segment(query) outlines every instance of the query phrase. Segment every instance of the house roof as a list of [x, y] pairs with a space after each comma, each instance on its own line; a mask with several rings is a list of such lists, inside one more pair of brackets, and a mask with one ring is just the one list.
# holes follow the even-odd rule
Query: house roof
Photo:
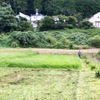
[[30, 16], [24, 14], [20, 12], [19, 11], [19, 16], [27, 19], [28, 20], [30, 20]]
[[97, 13], [90, 18], [89, 21], [92, 22], [96, 21], [100, 21], [100, 12]]
[[19, 16], [24, 18], [28, 20], [29, 22], [29, 20], [33, 21], [37, 21], [38, 19], [38, 21], [44, 18], [44, 15], [40, 14], [36, 14], [29, 16], [24, 14], [20, 12], [18, 13], [20, 14], [15, 17], [19, 18]]

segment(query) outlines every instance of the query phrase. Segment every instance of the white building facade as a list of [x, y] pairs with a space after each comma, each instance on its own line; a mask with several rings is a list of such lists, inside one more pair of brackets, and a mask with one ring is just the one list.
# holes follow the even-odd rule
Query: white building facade
[[100, 12], [99, 12], [93, 16], [88, 20], [92, 23], [93, 23], [93, 26], [99, 28], [100, 28]]
[[18, 18], [21, 17], [26, 19], [27, 21], [31, 22], [31, 23], [33, 26], [33, 28], [37, 28], [38, 27], [38, 23], [37, 22], [42, 20], [42, 18], [43, 20], [45, 16], [41, 14], [40, 15], [37, 11], [36, 14], [29, 16], [24, 14], [20, 12], [19, 11], [19, 15], [15, 16]]

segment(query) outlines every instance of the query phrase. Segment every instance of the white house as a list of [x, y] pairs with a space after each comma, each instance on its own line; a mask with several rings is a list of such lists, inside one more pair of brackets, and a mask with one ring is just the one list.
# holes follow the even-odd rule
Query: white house
[[20, 14], [15, 17], [19, 18], [19, 16], [23, 18], [27, 19], [27, 21], [30, 21], [35, 29], [36, 27], [37, 29], [38, 25], [37, 22], [42, 20], [42, 18], [43, 20], [45, 16], [41, 14], [38, 13], [38, 10], [36, 10], [36, 14], [29, 16], [24, 14], [20, 12], [18, 13]]
[[18, 18], [21, 17], [27, 19], [29, 22], [30, 20], [30, 16], [24, 14], [20, 12], [19, 11], [19, 15], [15, 16]]
[[44, 15], [40, 14], [37, 12], [36, 13], [36, 14], [30, 16], [30, 20], [33, 22], [40, 21], [43, 19], [44, 19]]
[[95, 27], [100, 28], [100, 12], [98, 12], [98, 13], [92, 16], [89, 20], [92, 24], [93, 23], [94, 28]]

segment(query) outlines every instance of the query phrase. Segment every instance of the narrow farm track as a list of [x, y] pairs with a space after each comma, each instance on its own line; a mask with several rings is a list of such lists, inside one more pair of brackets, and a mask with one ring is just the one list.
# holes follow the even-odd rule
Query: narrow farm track
[[[86, 90], [84, 91], [84, 86], [86, 84], [84, 78], [86, 74], [86, 70], [88, 70], [86, 69], [85, 65], [81, 59], [81, 63], [82, 63], [82, 68], [79, 73], [78, 84], [77, 84], [77, 90], [76, 90], [76, 100], [90, 100], [90, 98], [87, 96], [86, 97], [84, 95], [85, 94], [85, 91], [88, 91], [88, 93], [89, 93], [89, 87], [88, 88], [86, 88]], [[89, 95], [89, 94], [86, 94]], [[85, 98], [83, 99], [83, 98]], [[88, 89], [88, 90], [87, 89]], [[84, 96], [84, 97], [83, 97]], [[87, 99], [88, 98], [88, 99]]]
[[[12, 51], [16, 51], [20, 50], [18, 51], [22, 50], [20, 51], [25, 51], [29, 50], [36, 51], [42, 54], [77, 54], [78, 50], [66, 49], [55, 49], [41, 48], [15, 48], [17, 49], [11, 48], [7, 48], [5, 49], [0, 49], [0, 51], [8, 51], [6, 50], [10, 51], [8, 50]], [[100, 49], [100, 48], [96, 49], [98, 48], [94, 48], [92, 49], [81, 49], [81, 51], [83, 54], [88, 53], [88, 54], [97, 53]]]
[[[85, 70], [84, 70], [84, 64], [82, 63], [82, 69], [79, 71], [79, 78], [78, 79], [77, 89], [76, 89], [76, 100], [82, 100], [80, 99], [82, 97], [82, 91], [83, 91], [81, 86], [83, 84], [83, 74]], [[82, 62], [82, 61], [81, 61]]]
[[76, 100], [100, 100], [100, 90], [99, 86], [100, 84], [100, 80], [99, 80], [95, 78], [95, 74], [93, 70], [92, 72], [89, 68], [87, 68], [83, 61], [81, 61], [82, 63], [82, 68], [79, 73], [78, 84], [77, 83], [76, 96]]

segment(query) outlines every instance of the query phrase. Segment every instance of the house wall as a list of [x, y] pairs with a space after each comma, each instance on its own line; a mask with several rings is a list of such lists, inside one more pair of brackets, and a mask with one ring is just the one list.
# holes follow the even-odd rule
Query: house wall
[[93, 23], [94, 28], [95, 27], [100, 28], [100, 12], [96, 14], [89, 19], [90, 22]]

